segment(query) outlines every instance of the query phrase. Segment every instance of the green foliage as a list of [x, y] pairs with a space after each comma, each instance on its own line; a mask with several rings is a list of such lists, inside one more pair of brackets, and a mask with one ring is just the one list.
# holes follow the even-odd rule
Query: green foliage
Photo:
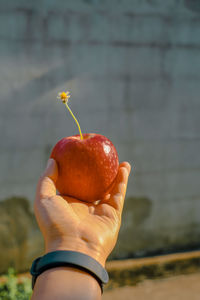
[[29, 300], [32, 294], [31, 283], [30, 279], [26, 278], [27, 277], [21, 278], [20, 279], [20, 283], [18, 283], [17, 277], [14, 270], [10, 268], [8, 271], [8, 272], [5, 277], [6, 279], [4, 283], [0, 283], [0, 300]]

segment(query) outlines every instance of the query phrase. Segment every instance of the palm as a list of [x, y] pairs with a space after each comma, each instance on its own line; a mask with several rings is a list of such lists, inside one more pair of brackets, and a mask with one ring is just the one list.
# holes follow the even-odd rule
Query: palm
[[[74, 232], [74, 234], [81, 232], [82, 236], [87, 239], [92, 241], [95, 237], [102, 236], [103, 235], [105, 239], [111, 232], [118, 231], [119, 223], [119, 218], [120, 216], [116, 209], [109, 204], [104, 202], [97, 204], [84, 202], [73, 198], [57, 196], [53, 199], [57, 200], [56, 208], [60, 211], [58, 212], [54, 211], [53, 219], [55, 220], [55, 217], [57, 217], [57, 224], [62, 223], [63, 228], [63, 219], [65, 224], [64, 228], [65, 230], [65, 234], [70, 231], [70, 233]], [[61, 211], [63, 216], [61, 219]], [[66, 201], [59, 201], [64, 199]]]
[[112, 189], [108, 195], [98, 203], [89, 203], [78, 200], [74, 198], [57, 195], [56, 190], [55, 183], [58, 171], [55, 161], [50, 170], [46, 172], [39, 182], [36, 195], [36, 200], [34, 206], [37, 220], [44, 237], [47, 251], [54, 251], [54, 249], [66, 249], [83, 252], [96, 258], [97, 253], [100, 253], [99, 262], [104, 263], [106, 258], [110, 253], [116, 242], [118, 233], [120, 226], [120, 222], [128, 178], [128, 172], [130, 172], [130, 166], [126, 163], [120, 164], [118, 175]]

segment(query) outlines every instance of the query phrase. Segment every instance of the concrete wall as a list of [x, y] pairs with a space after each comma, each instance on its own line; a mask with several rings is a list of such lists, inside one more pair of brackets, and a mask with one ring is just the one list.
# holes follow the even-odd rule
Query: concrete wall
[[53, 145], [62, 137], [78, 133], [76, 125], [62, 104], [56, 101], [57, 92], [67, 89], [71, 91], [70, 106], [79, 119], [83, 132], [95, 132], [103, 134], [110, 138], [116, 146], [121, 161], [126, 160], [135, 165], [129, 183], [120, 238], [112, 257], [119, 257], [166, 249], [182, 248], [200, 243], [200, 220], [199, 216], [200, 204], [199, 176], [200, 172], [200, 120], [199, 116], [200, 108], [200, 6], [197, 0], [165, 0], [98, 0], [54, 1], [50, 0], [36, 1], [15, 0], [5, 1], [1, 0], [0, 5], [0, 180], [1, 201], [13, 196], [26, 197], [32, 204], [34, 197], [36, 182], [45, 165]]

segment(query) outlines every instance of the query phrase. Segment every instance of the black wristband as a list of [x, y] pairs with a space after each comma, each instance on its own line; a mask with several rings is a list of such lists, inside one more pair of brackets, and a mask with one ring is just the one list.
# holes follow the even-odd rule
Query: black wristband
[[109, 281], [109, 277], [106, 269], [101, 266], [101, 264], [91, 257], [85, 254], [79, 252], [71, 251], [65, 251], [61, 250], [59, 251], [50, 252], [42, 256], [33, 261], [33, 263], [30, 272], [32, 276], [32, 289], [33, 289], [37, 278], [40, 274], [49, 269], [57, 267], [66, 266], [77, 268], [86, 272], [93, 276], [97, 280], [100, 286], [103, 293], [103, 284], [105, 284]]

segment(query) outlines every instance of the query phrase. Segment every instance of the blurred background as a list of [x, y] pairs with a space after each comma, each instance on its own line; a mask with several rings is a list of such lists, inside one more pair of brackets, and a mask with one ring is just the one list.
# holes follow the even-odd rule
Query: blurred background
[[33, 203], [37, 181], [45, 166], [54, 144], [63, 137], [78, 134], [77, 126], [63, 105], [56, 98], [58, 92], [68, 90], [72, 93], [69, 105], [79, 120], [83, 132], [93, 132], [103, 134], [113, 141], [119, 154], [120, 161], [129, 161], [132, 165], [132, 171], [129, 182], [121, 229], [117, 245], [109, 259], [131, 258], [189, 250], [200, 249], [200, 188], [199, 184], [200, 166], [200, 113], [200, 2], [196, 0], [83, 0], [69, 1], [37, 0], [33, 1], [17, 0], [0, 0], [0, 6], [0, 192], [0, 272], [5, 272], [10, 265], [20, 272], [29, 269], [32, 260], [43, 252], [43, 242], [33, 215]]

